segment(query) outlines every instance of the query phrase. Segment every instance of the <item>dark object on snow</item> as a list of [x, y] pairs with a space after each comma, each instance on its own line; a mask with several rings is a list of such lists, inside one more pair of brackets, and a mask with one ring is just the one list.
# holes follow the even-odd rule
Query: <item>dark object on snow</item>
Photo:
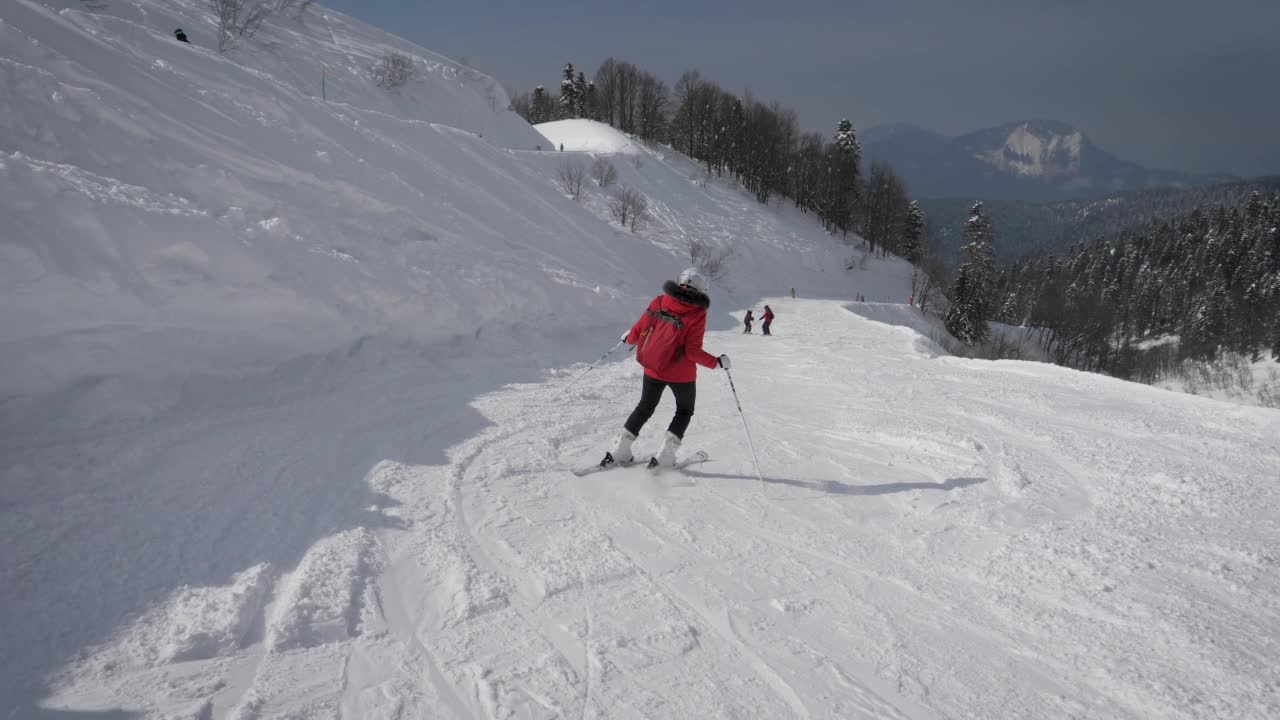
[[745, 324], [744, 334], [748, 334], [752, 332], [752, 327], [754, 320], [753, 311], [749, 310], [748, 311], [744, 319], [744, 326]]
[[190, 43], [186, 35], [182, 29], [179, 28], [174, 31], [175, 36], [177, 40], [186, 43]]
[[763, 317], [762, 327], [763, 335], [770, 335], [770, 327], [774, 317], [774, 313], [768, 305], [765, 305], [765, 311]]

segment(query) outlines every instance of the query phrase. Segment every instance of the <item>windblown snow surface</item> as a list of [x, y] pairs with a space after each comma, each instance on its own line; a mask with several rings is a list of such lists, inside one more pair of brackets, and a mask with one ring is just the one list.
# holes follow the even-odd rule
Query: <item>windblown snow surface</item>
[[[784, 206], [760, 206], [729, 182], [694, 183], [699, 167], [667, 150], [630, 142], [613, 160], [623, 184], [646, 193], [654, 217], [638, 235], [609, 223], [607, 190], [589, 184], [577, 203], [556, 182], [564, 162], [592, 162], [588, 151], [534, 152], [548, 141], [509, 112], [492, 79], [324, 9], [277, 22], [220, 57], [201, 1], [113, 0], [97, 12], [73, 2], [8, 1], [0, 9], [0, 718], [179, 718], [1266, 718], [1280, 715], [1280, 582], [1276, 579], [1280, 413], [1172, 393], [1040, 364], [959, 360], [941, 355], [912, 308], [840, 298], [904, 299], [907, 271], [898, 261], [863, 258]], [[621, 352], [586, 373], [683, 261], [692, 238], [733, 249], [729, 278], [713, 286], [708, 350], [731, 355], [742, 417], [723, 371], [703, 371], [686, 451], [707, 450], [710, 462], [661, 476], [632, 468], [576, 478], [569, 469], [598, 459], [639, 395], [640, 369]], [[419, 75], [397, 92], [375, 87], [367, 71], [388, 48], [414, 55]], [[779, 316], [771, 339], [739, 332], [741, 313], [769, 302]], [[666, 400], [636, 446], [654, 451], [672, 408]], [[742, 419], [756, 442], [764, 482], [757, 478]], [[607, 129], [578, 123], [593, 142]], [[171, 39], [181, 25], [194, 44]]]
[[538, 124], [535, 129], [551, 143], [552, 149], [564, 148], [565, 151], [580, 151], [600, 153], [634, 155], [643, 153], [643, 145], [606, 124], [587, 120], [569, 119]]

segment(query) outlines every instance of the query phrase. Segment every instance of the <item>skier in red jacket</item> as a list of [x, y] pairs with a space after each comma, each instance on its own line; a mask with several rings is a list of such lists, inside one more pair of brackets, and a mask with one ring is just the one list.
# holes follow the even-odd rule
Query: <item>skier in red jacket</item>
[[675, 455], [693, 415], [696, 395], [697, 364], [709, 368], [730, 367], [728, 355], [713, 356], [702, 349], [706, 322], [706, 311], [710, 304], [707, 279], [698, 269], [690, 268], [682, 272], [677, 282], [668, 281], [663, 285], [664, 294], [653, 299], [644, 313], [623, 339], [636, 348], [636, 360], [645, 368], [640, 401], [624, 425], [624, 429], [611, 451], [607, 452], [601, 463], [602, 467], [630, 464], [634, 459], [631, 446], [643, 426], [653, 414], [665, 388], [671, 387], [676, 403], [676, 412], [668, 428], [663, 447], [650, 463], [668, 467], [675, 464]]

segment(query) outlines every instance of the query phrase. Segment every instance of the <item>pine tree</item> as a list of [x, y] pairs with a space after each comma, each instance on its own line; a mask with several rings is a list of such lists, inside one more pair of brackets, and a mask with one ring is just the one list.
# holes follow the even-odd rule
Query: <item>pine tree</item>
[[560, 118], [571, 118], [578, 117], [575, 113], [578, 106], [575, 82], [575, 72], [572, 63], [567, 63], [564, 69], [564, 78], [561, 83], [561, 91], [559, 100]]
[[925, 225], [925, 217], [918, 201], [912, 201], [909, 205], [903, 228], [903, 258], [913, 265], [918, 265], [924, 257], [923, 236]]
[[586, 116], [589, 120], [599, 121], [599, 108], [595, 82], [588, 82], [586, 86], [585, 102]]
[[822, 210], [822, 217], [829, 230], [837, 230], [845, 234], [853, 227], [854, 213], [859, 201], [860, 191], [860, 147], [851, 122], [843, 118], [839, 123], [829, 152], [826, 176], [826, 185]]
[[538, 124], [548, 122], [551, 118], [549, 112], [549, 106], [550, 100], [546, 94], [543, 86], [539, 85], [534, 89], [532, 98], [530, 102], [530, 119], [532, 124]]
[[587, 105], [588, 101], [588, 85], [583, 72], [578, 72], [574, 85], [574, 117], [579, 118], [584, 118], [588, 117]]
[[965, 228], [964, 262], [959, 269], [956, 283], [952, 295], [952, 302], [945, 319], [946, 329], [959, 340], [971, 344], [985, 340], [989, 333], [989, 321], [993, 305], [994, 273], [991, 224], [984, 213], [982, 202], [976, 202], [972, 208], [972, 214]]
[[860, 143], [857, 138], [851, 121], [845, 118], [838, 123], [837, 131], [834, 138], [834, 143], [841, 153], [847, 156], [860, 157], [861, 148]]

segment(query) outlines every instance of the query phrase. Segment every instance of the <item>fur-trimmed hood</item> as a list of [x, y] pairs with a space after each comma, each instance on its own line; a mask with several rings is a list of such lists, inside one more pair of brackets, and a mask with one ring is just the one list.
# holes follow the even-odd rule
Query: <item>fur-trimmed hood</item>
[[709, 308], [710, 302], [709, 296], [692, 288], [682, 286], [673, 281], [666, 281], [663, 286], [664, 293], [674, 299], [684, 303], [705, 309]]

